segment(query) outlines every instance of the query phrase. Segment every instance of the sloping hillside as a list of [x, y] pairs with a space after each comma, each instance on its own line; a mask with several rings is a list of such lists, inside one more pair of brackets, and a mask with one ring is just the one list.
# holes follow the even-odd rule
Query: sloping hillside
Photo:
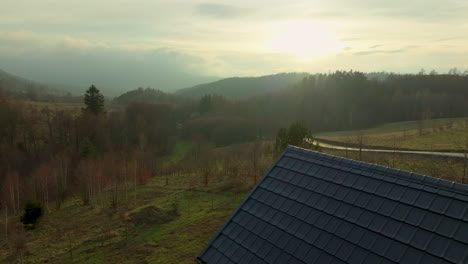
[[228, 98], [232, 98], [239, 99], [246, 98], [266, 92], [284, 89], [301, 81], [305, 77], [310, 75], [307, 73], [282, 73], [278, 74], [258, 77], [235, 77], [224, 79], [214, 82], [195, 86], [188, 88], [182, 89], [176, 92], [176, 95], [191, 97], [201, 97], [207, 94], [215, 94], [224, 96]]
[[64, 89], [59, 85], [55, 85], [45, 84], [23, 78], [6, 72], [0, 69], [0, 90], [3, 90], [12, 95], [16, 97], [20, 97], [26, 99], [35, 100], [37, 96], [48, 94], [55, 95], [65, 95], [69, 92], [65, 89]]

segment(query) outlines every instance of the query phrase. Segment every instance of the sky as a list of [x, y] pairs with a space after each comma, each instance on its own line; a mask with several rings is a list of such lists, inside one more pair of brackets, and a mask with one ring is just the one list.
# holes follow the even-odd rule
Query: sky
[[468, 68], [468, 1], [464, 0], [330, 0], [326, 1], [306, 0], [256, 0], [217, 1], [179, 0], [164, 1], [154, 0], [1, 0], [0, 17], [0, 69], [35, 81], [69, 84], [83, 87], [94, 84], [106, 91], [120, 91], [149, 86], [162, 90], [170, 91], [230, 76], [255, 76], [294, 71], [315, 73], [339, 70], [380, 71], [415, 73], [423, 69], [444, 72], [455, 67], [463, 71]]

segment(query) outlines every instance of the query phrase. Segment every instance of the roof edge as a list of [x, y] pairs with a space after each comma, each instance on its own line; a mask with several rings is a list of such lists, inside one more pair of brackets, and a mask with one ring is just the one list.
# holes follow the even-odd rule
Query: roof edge
[[411, 182], [418, 183], [429, 186], [445, 190], [450, 191], [463, 195], [468, 196], [468, 185], [461, 183], [453, 181], [449, 181], [444, 179], [439, 178], [397, 169], [384, 166], [373, 163], [370, 163], [337, 156], [299, 147], [290, 145], [287, 146], [286, 152], [292, 151], [293, 152], [309, 153], [313, 153], [319, 157], [326, 160], [336, 164], [343, 164], [347, 160], [351, 161], [355, 164], [346, 164], [346, 166], [351, 167], [362, 169], [371, 170], [376, 170], [394, 178], [407, 180]]
[[218, 238], [224, 228], [231, 222], [235, 215], [239, 212], [242, 207], [247, 201], [253, 193], [260, 185], [266, 178], [267, 175], [276, 167], [278, 163], [281, 159], [287, 152], [290, 149], [288, 145], [281, 153], [280, 153], [274, 162], [270, 167], [257, 182], [255, 185], [248, 193], [239, 205], [235, 210], [225, 221], [218, 231], [209, 241], [203, 250], [199, 253], [197, 257], [196, 256], [197, 261], [203, 261], [198, 263], [204, 264], [204, 262], [201, 258], [202, 255], [209, 249], [210, 245], [214, 242], [216, 238]]

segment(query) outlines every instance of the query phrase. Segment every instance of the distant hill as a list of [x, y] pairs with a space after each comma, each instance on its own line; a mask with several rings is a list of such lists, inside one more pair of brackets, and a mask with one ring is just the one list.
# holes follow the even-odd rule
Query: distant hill
[[59, 85], [44, 84], [39, 82], [29, 80], [6, 72], [0, 69], [0, 89], [15, 97], [23, 98], [24, 99], [35, 100], [45, 95], [64, 96], [70, 93]]
[[150, 88], [142, 89], [144, 88], [139, 88], [135, 90], [129, 91], [115, 98], [114, 102], [125, 105], [134, 102], [175, 102], [176, 99], [174, 95], [165, 93], [165, 92], [155, 89]]
[[238, 99], [242, 99], [271, 91], [281, 90], [286, 88], [299, 82], [304, 78], [311, 74], [306, 73], [282, 73], [278, 74], [258, 77], [233, 77], [209, 83], [198, 85], [192, 87], [179, 90], [174, 93], [177, 95], [196, 98], [204, 96], [206, 94], [215, 94], [224, 96], [228, 98]]

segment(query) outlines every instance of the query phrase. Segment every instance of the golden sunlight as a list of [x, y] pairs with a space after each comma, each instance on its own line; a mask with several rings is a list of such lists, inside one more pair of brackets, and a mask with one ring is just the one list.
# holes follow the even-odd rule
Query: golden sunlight
[[294, 21], [273, 25], [271, 31], [272, 33], [270, 37], [266, 42], [264, 46], [265, 50], [276, 52], [292, 54], [296, 56], [301, 60], [306, 60], [311, 58], [328, 54], [333, 52], [337, 52], [346, 46], [344, 43], [339, 41], [337, 37], [333, 33], [334, 25], [316, 21]]

